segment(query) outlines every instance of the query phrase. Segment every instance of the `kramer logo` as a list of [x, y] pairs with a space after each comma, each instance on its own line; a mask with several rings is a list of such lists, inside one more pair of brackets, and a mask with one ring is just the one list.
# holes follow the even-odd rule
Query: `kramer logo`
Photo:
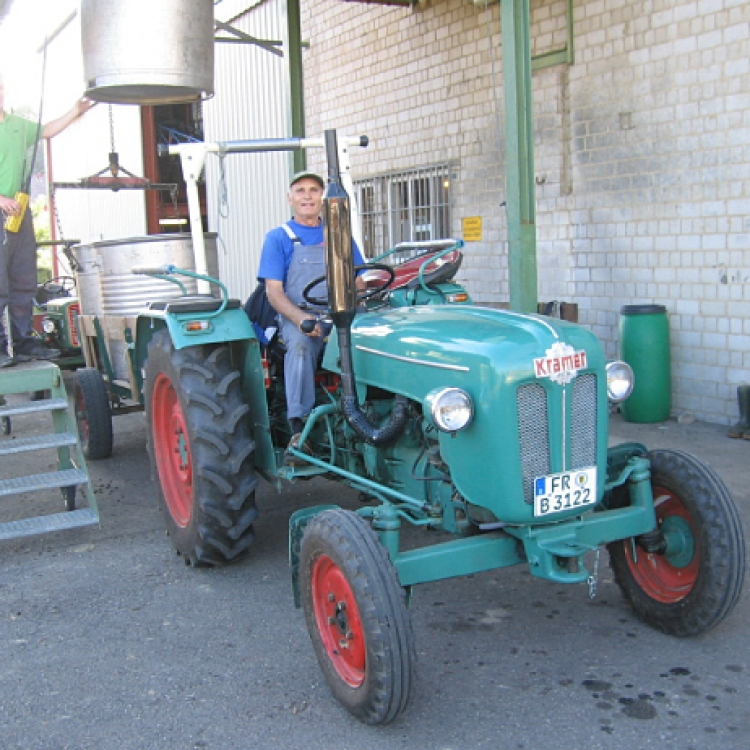
[[552, 381], [562, 385], [569, 383], [576, 375], [578, 370], [585, 369], [587, 365], [585, 350], [576, 351], [570, 346], [561, 342], [557, 342], [546, 351], [546, 356], [534, 359], [535, 376], [538, 378], [549, 377]]

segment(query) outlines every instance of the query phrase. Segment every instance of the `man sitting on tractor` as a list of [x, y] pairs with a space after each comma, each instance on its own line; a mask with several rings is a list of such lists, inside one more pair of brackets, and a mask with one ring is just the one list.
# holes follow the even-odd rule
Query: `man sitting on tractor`
[[[317, 173], [304, 171], [296, 174], [291, 181], [288, 200], [293, 212], [292, 219], [267, 233], [262, 250], [258, 279], [265, 284], [268, 300], [278, 315], [281, 336], [286, 348], [284, 364], [287, 415], [292, 435], [289, 446], [300, 449], [299, 441], [304, 422], [315, 404], [315, 371], [328, 329], [305, 304], [302, 292], [311, 281], [325, 275], [324, 231], [321, 216], [325, 183]], [[355, 266], [364, 264], [364, 259], [353, 241], [353, 257]], [[315, 322], [309, 333], [302, 330], [302, 323], [307, 320]], [[286, 459], [291, 463], [293, 457], [289, 454]], [[314, 293], [320, 295], [319, 286]]]

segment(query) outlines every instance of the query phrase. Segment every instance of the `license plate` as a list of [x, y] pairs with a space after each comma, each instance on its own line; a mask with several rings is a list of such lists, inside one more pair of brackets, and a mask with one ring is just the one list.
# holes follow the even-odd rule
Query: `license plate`
[[534, 516], [538, 517], [585, 507], [596, 503], [597, 496], [596, 467], [592, 467], [535, 478], [534, 485]]

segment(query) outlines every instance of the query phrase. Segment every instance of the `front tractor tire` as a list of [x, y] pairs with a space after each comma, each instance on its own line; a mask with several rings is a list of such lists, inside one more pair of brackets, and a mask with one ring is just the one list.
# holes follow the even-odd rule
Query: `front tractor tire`
[[386, 551], [366, 521], [354, 513], [338, 509], [324, 512], [314, 517], [306, 527], [300, 549], [300, 579], [302, 602], [307, 625], [316, 655], [330, 689], [338, 701], [358, 719], [370, 725], [386, 724], [394, 720], [406, 709], [414, 676], [415, 651], [411, 623], [406, 607], [405, 593]]
[[217, 566], [240, 560], [254, 539], [253, 523], [257, 515], [255, 500], [257, 478], [253, 464], [255, 445], [252, 439], [247, 405], [242, 401], [239, 372], [232, 366], [228, 346], [191, 347], [176, 351], [167, 330], [161, 330], [152, 337], [144, 367], [145, 377], [144, 390], [148, 432], [148, 448], [154, 474], [158, 482], [159, 500], [173, 544], [186, 563], [196, 566]]
[[741, 594], [745, 569], [745, 545], [738, 512], [725, 485], [715, 472], [690, 454], [679, 451], [657, 450], [648, 454], [651, 464], [651, 482], [661, 547], [656, 551], [644, 550], [643, 539], [629, 539], [608, 545], [611, 564], [618, 585], [640, 619], [667, 634], [684, 637], [698, 635], [715, 627], [731, 613]]

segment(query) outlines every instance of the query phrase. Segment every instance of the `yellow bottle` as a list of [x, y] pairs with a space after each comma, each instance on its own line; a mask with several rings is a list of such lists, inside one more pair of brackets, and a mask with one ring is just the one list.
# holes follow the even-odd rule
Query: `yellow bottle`
[[16, 215], [7, 216], [5, 223], [5, 227], [6, 231], [14, 233], [19, 231], [27, 209], [29, 204], [29, 194], [20, 191], [15, 194], [15, 200], [20, 204], [21, 208], [20, 212]]

